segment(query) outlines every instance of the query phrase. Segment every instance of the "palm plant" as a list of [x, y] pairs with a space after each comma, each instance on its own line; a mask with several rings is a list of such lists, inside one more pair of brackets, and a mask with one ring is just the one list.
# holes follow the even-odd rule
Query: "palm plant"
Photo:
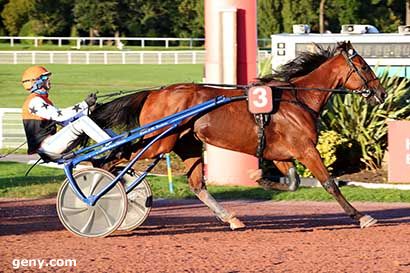
[[343, 96], [339, 95], [333, 96], [322, 116], [321, 128], [327, 130], [335, 131], [345, 138], [349, 140], [357, 142], [361, 148], [361, 160], [367, 168], [372, 169], [380, 168], [387, 145], [388, 120], [410, 120], [410, 97], [409, 86], [410, 80], [397, 77], [389, 77], [387, 69], [379, 78], [386, 90], [388, 95], [386, 100], [383, 104], [372, 106], [368, 104], [362, 97], [348, 94]]

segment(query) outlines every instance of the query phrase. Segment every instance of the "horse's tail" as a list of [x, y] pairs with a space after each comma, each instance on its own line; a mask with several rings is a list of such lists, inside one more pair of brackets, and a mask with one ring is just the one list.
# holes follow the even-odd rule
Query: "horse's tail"
[[114, 100], [97, 106], [95, 110], [91, 113], [90, 117], [100, 126], [104, 128], [110, 128], [117, 127], [128, 130], [139, 126], [139, 116], [145, 101], [147, 97], [151, 91], [142, 91], [140, 92], [118, 98]]

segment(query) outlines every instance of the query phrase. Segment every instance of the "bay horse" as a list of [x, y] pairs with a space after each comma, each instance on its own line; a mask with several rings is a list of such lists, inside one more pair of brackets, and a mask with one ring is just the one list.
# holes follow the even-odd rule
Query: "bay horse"
[[[318, 138], [317, 121], [332, 92], [323, 92], [323, 89], [343, 88], [351, 92], [362, 91], [369, 103], [382, 103], [386, 96], [385, 90], [372, 70], [362, 57], [354, 50], [350, 42], [343, 42], [332, 48], [319, 47], [315, 53], [306, 52], [283, 66], [281, 70], [270, 77], [260, 79], [255, 84], [271, 86], [273, 92], [281, 92], [276, 111], [270, 114], [270, 119], [264, 130], [266, 143], [263, 152], [263, 158], [273, 162], [283, 174], [287, 174], [294, 168], [292, 160], [296, 159], [309, 169], [320, 182], [326, 191], [334, 197], [348, 215], [359, 223], [362, 228], [370, 226], [377, 221], [370, 216], [361, 214], [344, 197], [323, 163], [316, 146]], [[187, 169], [187, 175], [190, 188], [200, 200], [210, 208], [221, 221], [230, 224], [231, 229], [245, 228], [244, 224], [233, 214], [224, 209], [208, 192], [203, 177], [203, 143], [208, 143], [215, 146], [256, 156], [258, 138], [257, 137], [258, 127], [252, 114], [248, 111], [247, 102], [243, 100], [230, 103], [219, 107], [208, 113], [187, 119], [174, 131], [156, 143], [143, 154], [142, 158], [156, 158], [159, 154], [174, 151], [183, 161]], [[228, 97], [242, 95], [246, 92], [242, 88], [232, 89], [216, 88], [200, 84], [187, 83], [171, 85], [157, 90], [139, 92], [121, 97], [101, 105], [90, 116], [101, 126], [107, 128], [118, 126], [133, 128], [150, 123], [221, 95]], [[166, 129], [164, 129], [147, 135], [141, 140], [126, 147], [122, 154], [122, 160], [114, 160], [103, 166], [107, 169], [136, 155], [148, 140]], [[281, 91], [280, 86], [292, 87]], [[281, 77], [282, 81], [276, 79]]]

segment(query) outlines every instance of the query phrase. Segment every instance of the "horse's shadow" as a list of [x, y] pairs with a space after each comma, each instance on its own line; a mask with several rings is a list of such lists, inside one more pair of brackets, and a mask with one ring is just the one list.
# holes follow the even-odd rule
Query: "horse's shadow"
[[[280, 215], [280, 216], [272, 214], [260, 216], [244, 215], [239, 218], [247, 225], [245, 230], [270, 230], [274, 232], [309, 232], [315, 230], [329, 230], [356, 229], [360, 227], [343, 213], [327, 213], [329, 214]], [[183, 216], [183, 217], [168, 216], [150, 216], [144, 224], [144, 225], [133, 231], [125, 234], [116, 234], [113, 236], [142, 236], [173, 235], [195, 233], [209, 233], [225, 231], [230, 231], [229, 226], [220, 224], [214, 217]], [[377, 226], [392, 226], [406, 223], [410, 223], [409, 209], [401, 208], [396, 208], [380, 211], [363, 211], [364, 213], [369, 214], [378, 220]]]
[[[117, 232], [110, 236], [147, 236], [170, 235], [197, 233], [212, 233], [217, 232], [230, 231], [229, 226], [219, 223], [214, 216], [202, 216], [190, 215], [191, 209], [193, 214], [199, 208], [204, 208], [204, 205], [195, 200], [174, 201], [166, 200], [168, 201], [154, 202], [153, 212], [142, 226], [131, 232]], [[247, 225], [246, 230], [271, 230], [275, 232], [308, 232], [314, 229], [320, 229], [324, 230], [329, 229], [354, 229], [359, 227], [343, 213], [311, 214], [299, 214], [275, 215], [274, 213], [261, 215], [251, 215], [246, 213], [239, 216]], [[58, 218], [54, 204], [45, 204], [33, 205], [29, 204], [16, 207], [13, 202], [3, 203], [0, 207], [0, 236], [15, 235], [44, 231], [56, 231], [65, 229]], [[395, 208], [384, 210], [362, 211], [369, 214], [379, 220], [378, 225], [388, 226], [406, 223], [410, 223], [409, 209], [405, 208]], [[177, 213], [183, 211], [183, 215]]]

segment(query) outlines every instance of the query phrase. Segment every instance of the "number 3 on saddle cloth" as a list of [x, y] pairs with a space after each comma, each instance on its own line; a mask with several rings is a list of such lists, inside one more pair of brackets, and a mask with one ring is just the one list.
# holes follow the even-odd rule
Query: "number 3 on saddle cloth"
[[272, 112], [273, 110], [273, 106], [272, 91], [270, 87], [266, 86], [253, 86], [255, 87], [251, 87], [248, 91], [248, 110], [253, 114], [267, 114]]

